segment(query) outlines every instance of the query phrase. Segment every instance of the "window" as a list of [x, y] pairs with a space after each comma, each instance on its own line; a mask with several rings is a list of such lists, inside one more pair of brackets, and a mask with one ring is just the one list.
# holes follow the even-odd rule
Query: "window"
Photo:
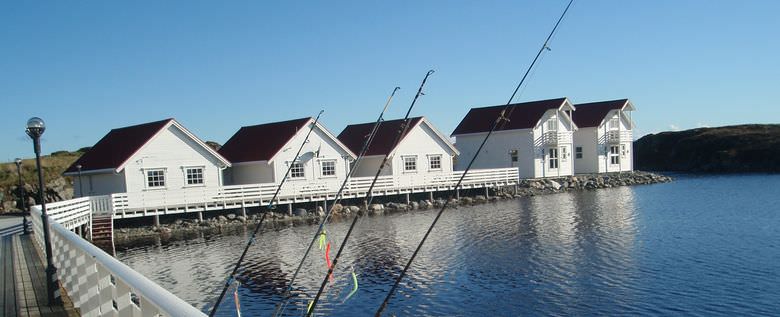
[[619, 128], [619, 123], [618, 118], [613, 118], [609, 120], [608, 124], [608, 128], [611, 130], [618, 130]]
[[621, 144], [620, 146], [621, 152], [621, 156], [625, 157], [627, 153], [626, 149], [626, 145], [625, 144]]
[[300, 162], [293, 162], [291, 166], [290, 173], [290, 177], [293, 178], [303, 178], [305, 177], [304, 164]]
[[186, 185], [200, 185], [204, 184], [204, 176], [203, 167], [186, 167], [185, 170], [185, 175]]
[[548, 162], [549, 160], [549, 168], [552, 169], [557, 169], [558, 167], [558, 149], [556, 148], [550, 148], [549, 151]]
[[432, 170], [440, 170], [442, 166], [441, 165], [441, 155], [432, 155], [428, 157], [429, 161], [429, 169]]
[[556, 131], [558, 127], [558, 122], [557, 117], [554, 116], [547, 121], [547, 130], [550, 131]]
[[613, 164], [618, 164], [620, 163], [619, 154], [619, 147], [617, 146], [610, 146], [610, 163]]
[[567, 161], [567, 157], [569, 156], [567, 152], [567, 147], [562, 147], [560, 148], [561, 152], [561, 157], [562, 161]]
[[328, 160], [330, 161], [321, 161], [321, 176], [325, 177], [328, 176], [335, 176], [336, 174], [336, 170], [335, 172], [336, 166], [336, 161], [332, 160]]
[[583, 148], [581, 147], [576, 147], [575, 150], [575, 158], [578, 159], [582, 159], [583, 157]]
[[510, 158], [511, 162], [518, 162], [518, 150], [510, 150], [509, 155], [510, 153]]
[[417, 170], [417, 157], [415, 156], [405, 156], [407, 157], [403, 157], [404, 167], [404, 171], [407, 172], [413, 172]]
[[165, 169], [149, 169], [151, 170], [146, 170], [147, 188], [161, 188], [166, 186], [165, 181]]

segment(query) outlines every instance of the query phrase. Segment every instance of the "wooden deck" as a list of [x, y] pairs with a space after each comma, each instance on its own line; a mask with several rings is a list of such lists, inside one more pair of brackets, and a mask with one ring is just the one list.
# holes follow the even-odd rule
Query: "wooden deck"
[[[20, 217], [4, 218], [0, 223], [0, 259], [2, 263], [2, 276], [0, 280], [2, 288], [2, 300], [0, 310], [3, 316], [79, 316], [66, 296], [63, 296], [64, 305], [48, 306], [47, 301], [45, 267], [44, 258], [38, 249], [34, 247], [31, 235], [21, 235]], [[12, 219], [18, 220], [17, 225], [8, 226]], [[62, 288], [59, 293], [64, 294]]]

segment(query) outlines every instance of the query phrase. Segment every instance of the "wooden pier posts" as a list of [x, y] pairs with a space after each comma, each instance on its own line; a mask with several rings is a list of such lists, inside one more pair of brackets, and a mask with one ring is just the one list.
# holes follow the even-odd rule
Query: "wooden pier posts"
[[160, 224], [160, 221], [159, 214], [155, 214], [153, 217], [154, 226], [158, 226], [159, 228]]

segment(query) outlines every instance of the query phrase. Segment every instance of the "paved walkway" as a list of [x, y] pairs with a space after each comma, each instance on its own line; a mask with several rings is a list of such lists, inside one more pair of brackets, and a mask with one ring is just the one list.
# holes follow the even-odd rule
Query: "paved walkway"
[[[66, 296], [63, 296], [64, 305], [48, 306], [47, 301], [45, 269], [44, 258], [41, 253], [33, 244], [32, 235], [21, 235], [22, 230], [21, 217], [0, 216], [0, 260], [2, 264], [2, 275], [0, 279], [0, 285], [2, 289], [2, 302], [0, 302], [0, 311], [3, 316], [79, 316]], [[62, 288], [59, 293], [64, 294]]]

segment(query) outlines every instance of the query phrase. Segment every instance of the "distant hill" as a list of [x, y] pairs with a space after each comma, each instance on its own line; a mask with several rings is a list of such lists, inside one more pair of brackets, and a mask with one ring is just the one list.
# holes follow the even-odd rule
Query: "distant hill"
[[675, 132], [665, 132], [644, 136], [634, 142], [634, 160], [636, 169], [650, 171], [668, 171], [706, 173], [780, 172], [780, 124], [762, 125], [755, 124], [706, 128], [701, 128]]
[[[44, 178], [48, 190], [47, 195], [47, 201], [62, 199], [70, 199], [73, 193], [72, 188], [72, 180], [64, 177], [61, 174], [89, 148], [82, 148], [75, 152], [63, 151], [57, 151], [45, 156], [41, 156]], [[16, 198], [18, 182], [18, 173], [14, 162], [0, 163], [0, 212], [15, 210], [17, 206], [15, 202]], [[32, 192], [37, 192], [37, 175], [34, 158], [23, 159], [22, 166], [22, 178], [27, 192], [36, 195]]]

